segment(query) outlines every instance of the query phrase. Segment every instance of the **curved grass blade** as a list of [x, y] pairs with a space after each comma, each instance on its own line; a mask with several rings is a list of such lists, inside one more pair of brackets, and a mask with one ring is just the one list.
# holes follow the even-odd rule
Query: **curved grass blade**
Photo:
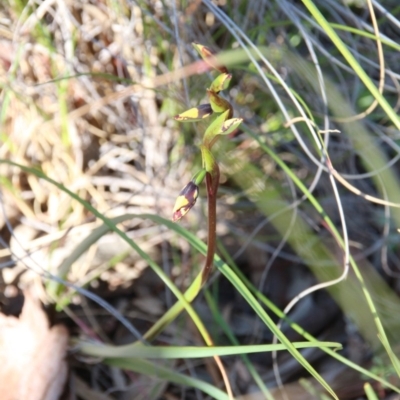
[[159, 365], [158, 363], [145, 360], [138, 358], [131, 359], [117, 358], [111, 358], [104, 361], [107, 365], [118, 367], [122, 369], [134, 371], [143, 374], [165, 380], [166, 381], [189, 387], [197, 388], [210, 396], [214, 399], [221, 400], [229, 400], [229, 396], [219, 389], [209, 383], [174, 371], [172, 368]]
[[[219, 269], [238, 291], [253, 309], [264, 323], [278, 338], [281, 343], [285, 345], [287, 349], [292, 355], [336, 400], [338, 398], [330, 386], [292, 344], [288, 338], [281, 332], [273, 321], [260, 305], [254, 296], [232, 270], [225, 263], [219, 264]], [[181, 233], [186, 238], [191, 237], [191, 244], [196, 243], [196, 248], [205, 253], [206, 249], [206, 245], [181, 227], [156, 215], [146, 214], [142, 214], [141, 217], [150, 219], [159, 224], [165, 225], [171, 229]], [[175, 303], [154, 326], [152, 330], [147, 332], [145, 336], [147, 338], [151, 337], [155, 334], [159, 333], [161, 328], [163, 328], [182, 311], [182, 305]], [[196, 290], [199, 280], [201, 283], [201, 274], [200, 274], [185, 293], [185, 297], [189, 300]]]
[[302, 0], [303, 3], [337, 48], [341, 53], [348, 63], [381, 106], [398, 130], [400, 127], [400, 119], [396, 112], [383, 95], [380, 93], [372, 80], [361, 66], [354, 56], [340, 38], [318, 8], [316, 6], [312, 0]]
[[[264, 305], [280, 318], [285, 320], [297, 332], [311, 342], [318, 342], [318, 340], [304, 330], [304, 328], [293, 322], [277, 307], [253, 286], [241, 272], [239, 268], [235, 268], [237, 279], [244, 283]], [[157, 215], [147, 214], [143, 214], [136, 217], [149, 219], [159, 224], [164, 225], [173, 230], [188, 241], [190, 245], [204, 255], [206, 254], [206, 245], [193, 234], [182, 227]], [[322, 348], [323, 351], [344, 364], [357, 371], [380, 383], [391, 390], [400, 393], [400, 389], [381, 377], [347, 359], [338, 353], [328, 348]], [[174, 319], [184, 309], [180, 303], [175, 303], [157, 322], [148, 332], [149, 336], [152, 337], [168, 325], [170, 321]], [[215, 255], [215, 263], [218, 269], [225, 274], [225, 271], [230, 269], [230, 266], [223, 262], [219, 256]], [[185, 292], [185, 296], [190, 300], [193, 290], [192, 286]], [[200, 276], [196, 276], [196, 281], [200, 281]], [[159, 323], [162, 329], [156, 329]]]

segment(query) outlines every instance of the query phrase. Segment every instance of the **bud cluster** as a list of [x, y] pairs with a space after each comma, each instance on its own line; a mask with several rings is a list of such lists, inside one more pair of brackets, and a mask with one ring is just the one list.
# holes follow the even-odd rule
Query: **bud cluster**
[[193, 43], [193, 45], [203, 59], [206, 64], [221, 73], [215, 78], [207, 92], [209, 103], [200, 105], [175, 116], [175, 120], [182, 122], [194, 122], [203, 120], [213, 115], [214, 119], [205, 131], [201, 148], [203, 168], [181, 191], [176, 201], [173, 211], [173, 222], [180, 220], [194, 205], [198, 196], [199, 190], [198, 186], [203, 180], [207, 173], [213, 178], [217, 176], [216, 171], [218, 167], [210, 150], [220, 135], [226, 135], [235, 131], [242, 122], [242, 118], [233, 118], [233, 109], [230, 103], [225, 99], [219, 95], [220, 91], [227, 89], [232, 78], [225, 66], [221, 65], [213, 52], [207, 47], [197, 43]]

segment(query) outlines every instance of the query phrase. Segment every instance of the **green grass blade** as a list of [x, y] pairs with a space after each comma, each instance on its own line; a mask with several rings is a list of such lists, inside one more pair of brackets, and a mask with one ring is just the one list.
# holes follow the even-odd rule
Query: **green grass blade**
[[[334, 392], [327, 383], [308, 362], [279, 329], [269, 316], [260, 305], [258, 301], [232, 270], [225, 264], [221, 264], [219, 269], [238, 291], [247, 302], [253, 309], [264, 323], [277, 337], [281, 343], [285, 345], [287, 349], [292, 355], [335, 399], [337, 397]], [[181, 233], [181, 236], [188, 237], [188, 232], [184, 230], [181, 226], [177, 225], [158, 216], [149, 214], [142, 214], [141, 217], [150, 219], [159, 224], [162, 224]], [[192, 243], [196, 242], [196, 247], [205, 251], [206, 247], [205, 244], [198, 239], [192, 237]], [[173, 306], [176, 307], [177, 303]]]
[[370, 384], [371, 383], [365, 383], [364, 385], [364, 389], [365, 393], [367, 396], [368, 400], [379, 400], [378, 396], [377, 395]]
[[365, 37], [374, 40], [374, 41], [379, 40], [384, 44], [394, 49], [395, 50], [400, 51], [400, 45], [396, 43], [389, 39], [389, 40], [382, 37], [378, 38], [375, 34], [349, 26], [344, 25], [336, 23], [330, 23], [330, 26], [335, 29], [349, 32], [359, 36]]
[[[232, 259], [229, 254], [224, 248], [220, 247], [220, 250], [226, 260], [227, 259], [231, 267], [239, 277], [259, 300], [263, 304], [275, 314], [279, 318], [283, 320], [296, 332], [311, 342], [317, 342], [319, 341], [305, 330], [305, 329], [294, 322], [288, 317], [272, 302], [249, 281]], [[321, 348], [324, 352], [350, 368], [355, 370], [373, 380], [377, 381], [385, 387], [398, 393], [400, 393], [400, 388], [389, 382], [380, 376], [370, 371], [347, 359], [339, 353], [328, 348]], [[220, 259], [216, 263], [223, 263]]]
[[398, 130], [400, 127], [400, 120], [397, 114], [385, 98], [379, 91], [371, 79], [361, 66], [345, 44], [343, 42], [326, 19], [321, 12], [316, 6], [312, 0], [302, 0], [302, 1], [312, 15], [347, 61], [348, 63], [381, 106]]
[[[386, 167], [388, 163], [387, 157], [382, 150], [376, 144], [372, 136], [360, 121], [350, 121], [343, 125], [345, 132], [351, 139], [354, 147], [360, 156], [367, 171], [374, 173], [372, 177], [382, 196], [386, 193], [389, 201], [396, 202], [400, 191], [400, 185], [394, 171]], [[383, 310], [379, 314], [372, 298], [384, 300], [389, 304], [397, 304], [397, 297], [392, 291], [373, 270], [373, 268], [364, 268], [363, 275], [377, 276], [375, 285], [366, 286], [364, 278], [354, 260], [350, 258], [351, 265], [360, 284], [365, 298], [374, 320], [381, 341], [389, 355], [394, 353], [390, 351], [390, 345], [387, 335], [391, 336], [392, 340], [397, 341], [400, 328], [397, 324], [392, 324], [389, 319], [385, 319], [393, 326], [383, 325], [379, 315], [391, 314], [390, 310], [385, 311], [386, 306], [382, 306]], [[352, 108], [343, 97], [334, 84], [326, 78], [325, 83], [329, 97], [329, 106], [336, 117], [343, 118], [349, 118], [352, 114]], [[317, 200], [312, 196], [307, 196], [306, 189], [302, 183], [279, 158], [273, 151], [260, 141], [258, 136], [248, 130], [248, 132], [253, 138], [258, 141], [262, 149], [268, 153], [292, 179], [308, 198], [317, 210], [321, 213]], [[287, 63], [297, 62], [297, 73], [311, 85], [315, 85], [315, 77], [309, 64], [295, 55], [288, 53], [285, 56]], [[400, 212], [398, 208], [393, 208], [391, 212], [394, 220], [400, 226]], [[333, 223], [324, 218], [330, 228], [335, 234], [341, 244], [342, 240]], [[365, 326], [360, 330], [368, 337], [372, 331]], [[396, 361], [391, 357], [397, 370]], [[370, 292], [375, 292], [375, 296], [371, 296]], [[377, 175], [374, 171], [380, 171]]]
[[[224, 356], [288, 350], [285, 346], [281, 344], [249, 345], [229, 346], [214, 346], [210, 347], [194, 346], [147, 346], [140, 343], [118, 346], [98, 344], [94, 344], [82, 341], [76, 343], [80, 351], [88, 355], [104, 358], [148, 358], [171, 359], [188, 359], [218, 356]], [[319, 348], [328, 347], [339, 351], [342, 347], [340, 343], [326, 342], [293, 342], [293, 348], [300, 349], [315, 347]]]
[[210, 396], [214, 399], [221, 400], [227, 400], [230, 398], [223, 391], [208, 383], [195, 378], [190, 377], [180, 373], [175, 372], [172, 368], [163, 366], [138, 358], [132, 359], [117, 358], [113, 359], [108, 359], [104, 361], [106, 364], [124, 369], [133, 371], [150, 376], [151, 376], [170, 382], [189, 387], [197, 388]]
[[[209, 290], [205, 290], [204, 294], [207, 302], [210, 308], [212, 314], [217, 325], [221, 328], [232, 344], [236, 346], [240, 346], [240, 342], [233, 333], [231, 328], [222, 316], [217, 304]], [[274, 400], [271, 394], [257, 370], [246, 354], [241, 354], [241, 358], [244, 364], [255, 382], [267, 400]]]
[[[241, 272], [239, 268], [235, 268], [235, 271], [240, 280], [246, 284], [246, 285], [262, 303], [281, 319], [285, 319], [296, 332], [303, 336], [308, 340], [312, 342], [318, 342], [318, 340], [308, 333], [303, 328], [286, 317], [285, 314], [251, 284], [248, 280]], [[136, 217], [149, 219], [159, 224], [165, 225], [170, 229], [175, 231], [181, 236], [186, 239], [191, 246], [204, 255], [206, 254], [206, 245], [193, 234], [181, 226], [156, 215], [148, 214], [143, 214]], [[334, 358], [353, 369], [380, 383], [389, 389], [394, 391], [400, 394], [400, 388], [387, 381], [380, 376], [366, 369], [347, 359], [338, 353], [328, 348], [322, 348], [322, 350]], [[222, 261], [220, 257], [216, 254], [215, 259], [215, 263], [219, 270], [223, 271], [231, 267]], [[379, 279], [379, 275], [372, 280]], [[359, 302], [359, 298], [354, 301]]]

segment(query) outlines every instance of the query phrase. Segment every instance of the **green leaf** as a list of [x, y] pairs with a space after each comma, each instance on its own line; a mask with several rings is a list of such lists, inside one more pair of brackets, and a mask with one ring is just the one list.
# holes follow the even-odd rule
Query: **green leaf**
[[204, 145], [200, 146], [201, 149], [203, 165], [203, 166], [207, 172], [213, 176], [217, 167], [216, 166], [216, 162], [210, 150]]
[[192, 183], [193, 181], [197, 186], [201, 184], [202, 183], [204, 179], [206, 174], [206, 170], [205, 169], [201, 169], [200, 171], [196, 173], [192, 179]]
[[226, 121], [229, 115], [230, 110], [226, 110], [226, 111], [220, 114], [209, 126], [204, 134], [203, 141], [204, 146], [211, 148], [211, 144], [214, 140], [214, 139], [221, 131], [225, 121]]
[[209, 97], [211, 105], [212, 110], [217, 113], [223, 112], [227, 110], [231, 111], [228, 117], [229, 118], [232, 116], [233, 112], [231, 104], [226, 100], [221, 97], [212, 91], [207, 89], [207, 93]]

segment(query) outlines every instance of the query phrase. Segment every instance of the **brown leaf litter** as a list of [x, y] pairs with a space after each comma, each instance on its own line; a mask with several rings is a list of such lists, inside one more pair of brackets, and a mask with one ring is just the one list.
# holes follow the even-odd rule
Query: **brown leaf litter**
[[22, 311], [18, 318], [0, 313], [0, 395], [2, 400], [57, 400], [62, 394], [67, 376], [67, 364], [65, 359], [68, 341], [68, 333], [65, 327], [61, 325], [50, 327], [49, 322], [37, 299], [27, 290]]

